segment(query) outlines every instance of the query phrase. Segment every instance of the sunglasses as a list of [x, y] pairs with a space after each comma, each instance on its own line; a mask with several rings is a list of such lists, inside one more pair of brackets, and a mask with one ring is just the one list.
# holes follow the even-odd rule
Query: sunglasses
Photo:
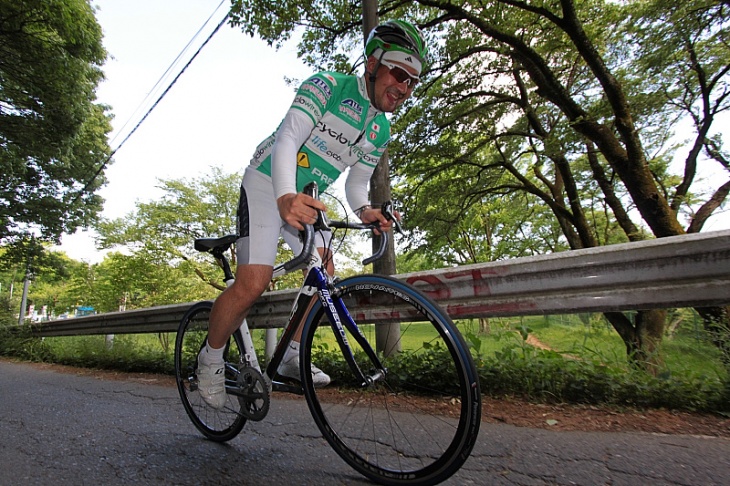
[[389, 69], [389, 74], [399, 83], [405, 83], [408, 88], [413, 88], [420, 80], [420, 78], [412, 75], [402, 68], [398, 66], [383, 60], [381, 60], [381, 65], [382, 65]]

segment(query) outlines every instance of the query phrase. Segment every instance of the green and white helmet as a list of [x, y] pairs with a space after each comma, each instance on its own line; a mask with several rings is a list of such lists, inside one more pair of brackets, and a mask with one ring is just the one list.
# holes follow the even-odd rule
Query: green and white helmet
[[423, 36], [420, 30], [409, 22], [400, 20], [392, 20], [383, 23], [375, 27], [370, 33], [366, 41], [365, 52], [366, 57], [373, 55], [379, 56], [380, 51], [397, 56], [401, 62], [408, 62], [421, 72], [426, 63], [427, 49]]

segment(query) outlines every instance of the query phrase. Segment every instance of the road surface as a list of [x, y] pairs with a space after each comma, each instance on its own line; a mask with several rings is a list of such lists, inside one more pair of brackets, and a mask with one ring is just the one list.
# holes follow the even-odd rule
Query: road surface
[[[33, 365], [0, 361], [0, 486], [33, 485], [218, 485], [222, 484], [291, 486], [300, 485], [351, 485], [372, 484], [348, 467], [328, 446], [312, 421], [303, 398], [275, 399], [265, 421], [247, 423], [241, 435], [225, 445], [204, 440], [187, 418], [175, 388], [141, 381], [123, 381], [59, 372]], [[560, 432], [484, 423], [474, 452], [463, 468], [444, 484], [455, 485], [726, 485], [730, 484], [730, 439], [633, 433]]]

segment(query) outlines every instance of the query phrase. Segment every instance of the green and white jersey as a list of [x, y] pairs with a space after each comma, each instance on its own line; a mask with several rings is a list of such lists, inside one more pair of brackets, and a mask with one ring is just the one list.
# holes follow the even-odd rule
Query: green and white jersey
[[[349, 167], [356, 167], [359, 172], [365, 170], [372, 174], [390, 139], [390, 124], [385, 114], [371, 107], [363, 77], [323, 71], [307, 79], [299, 88], [288, 113], [296, 116], [285, 118], [284, 125], [291, 117], [303, 120], [308, 129], [306, 141], [296, 149], [296, 189], [299, 193], [307, 183], [316, 181], [322, 191], [335, 181], [342, 172]], [[283, 129], [281, 124], [277, 131], [259, 145], [251, 162], [251, 167], [267, 176], [272, 177], [272, 154], [276, 143], [281, 143], [276, 134]], [[277, 155], [275, 164], [285, 163], [287, 172], [290, 158], [282, 163]], [[280, 168], [273, 171], [276, 175], [282, 172]]]

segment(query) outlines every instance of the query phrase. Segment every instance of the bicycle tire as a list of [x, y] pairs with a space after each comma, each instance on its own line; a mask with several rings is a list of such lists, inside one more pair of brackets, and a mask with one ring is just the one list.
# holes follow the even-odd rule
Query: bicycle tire
[[[207, 301], [194, 304], [184, 315], [178, 328], [175, 345], [175, 366], [177, 387], [186, 412], [195, 426], [204, 436], [213, 441], [224, 442], [236, 437], [245, 425], [246, 419], [241, 412], [242, 405], [236, 396], [228, 394], [223, 409], [217, 410], [206, 404], [197, 390], [197, 379], [196, 375], [197, 357], [207, 337], [209, 316], [212, 308], [212, 302]], [[226, 366], [225, 372], [227, 384], [236, 381], [243, 351], [243, 341], [239, 331], [236, 331], [229, 340], [224, 355]]]
[[[314, 420], [331, 447], [353, 468], [373, 481], [389, 485], [428, 485], [442, 482], [456, 472], [467, 459], [477, 438], [481, 420], [481, 397], [478, 376], [471, 354], [463, 338], [447, 314], [429, 298], [407, 283], [386, 276], [364, 275], [345, 279], [336, 285], [333, 294], [341, 297], [364, 337], [374, 346], [376, 324], [367, 323], [376, 319], [389, 321], [400, 323], [396, 330], [387, 332], [402, 349], [385, 357], [385, 352], [378, 352], [383, 365], [388, 369], [385, 379], [365, 388], [348, 366], [334, 365], [334, 356], [341, 353], [335, 344], [332, 328], [320, 303], [315, 304], [306, 319], [300, 351], [301, 375], [305, 397]], [[316, 365], [332, 376], [329, 387], [315, 388], [309, 371], [315, 353]], [[356, 363], [367, 373], [370, 361], [359, 349], [355, 337], [347, 332], [347, 339], [356, 356]]]

